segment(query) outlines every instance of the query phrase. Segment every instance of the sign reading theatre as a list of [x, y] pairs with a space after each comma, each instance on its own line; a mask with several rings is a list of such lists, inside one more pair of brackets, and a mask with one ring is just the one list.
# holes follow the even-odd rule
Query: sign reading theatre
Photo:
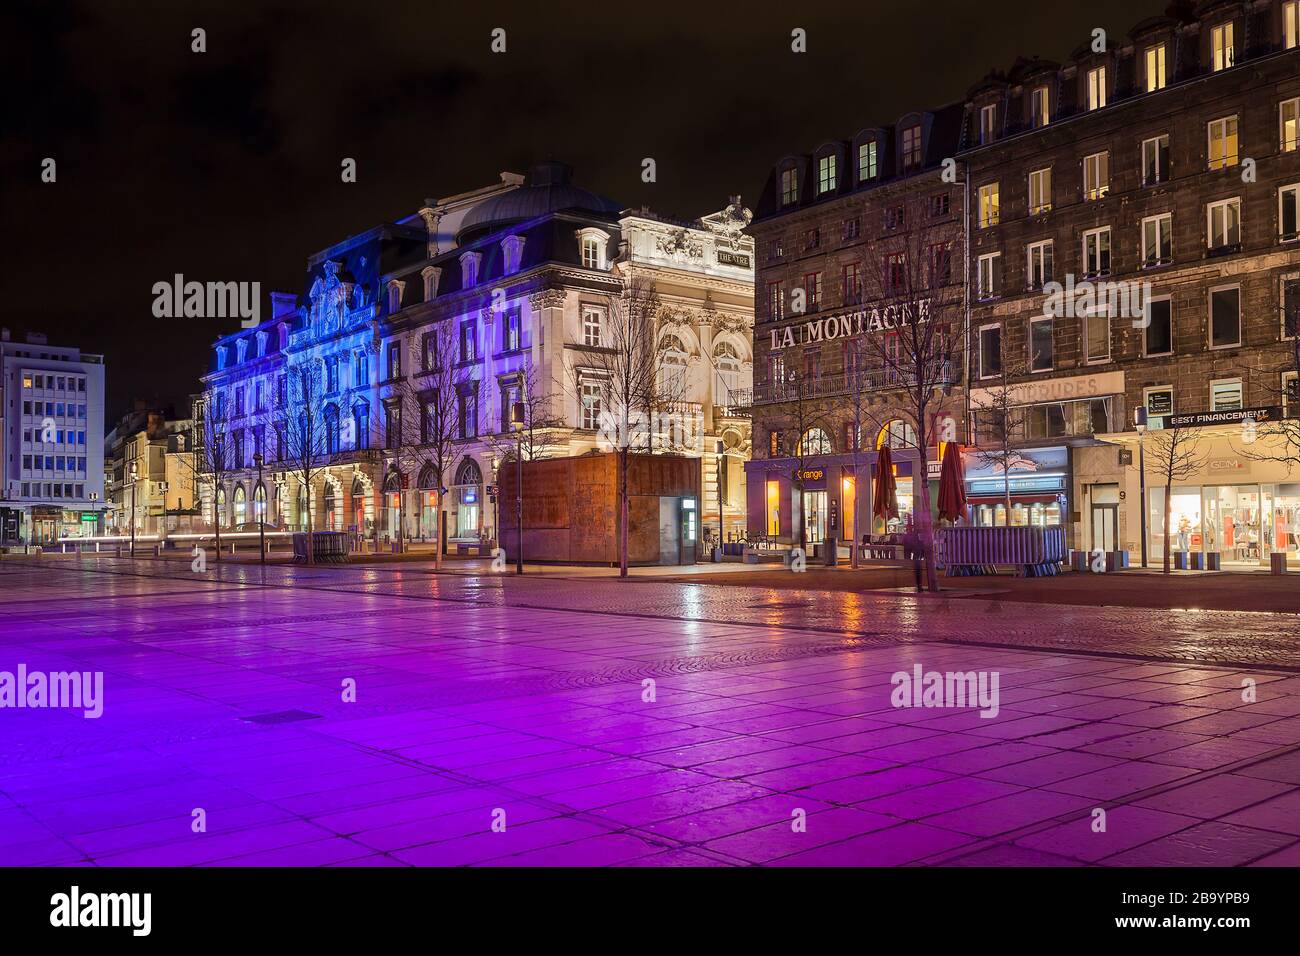
[[911, 303], [904, 303], [877, 308], [868, 308], [771, 330], [770, 350], [775, 352], [790, 347], [859, 336], [884, 330], [891, 330], [910, 322], [915, 310], [916, 322], [929, 322], [931, 299], [927, 298]]

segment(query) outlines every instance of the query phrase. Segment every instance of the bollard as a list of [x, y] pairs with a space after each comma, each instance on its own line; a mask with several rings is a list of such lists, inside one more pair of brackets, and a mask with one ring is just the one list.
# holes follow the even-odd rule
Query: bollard
[[1282, 552], [1273, 552], [1270, 556], [1270, 569], [1272, 574], [1284, 574], [1288, 573], [1288, 557], [1286, 553]]

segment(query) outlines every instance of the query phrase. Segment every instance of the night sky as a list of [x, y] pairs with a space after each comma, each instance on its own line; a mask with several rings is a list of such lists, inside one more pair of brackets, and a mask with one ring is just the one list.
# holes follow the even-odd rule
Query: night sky
[[[752, 205], [774, 160], [918, 109], [956, 100], [992, 68], [1006, 69], [1022, 53], [1062, 60], [1099, 25], [1118, 43], [1136, 22], [1163, 9], [1163, 0], [1094, 0], [1090, 3], [861, 0], [856, 3], [451, 3], [428, 0], [187, 2], [183, 0], [3, 0], [0, 4], [0, 223], [4, 276], [0, 323], [107, 356], [107, 429], [138, 397], [186, 411], [214, 337], [237, 326], [234, 320], [154, 319], [152, 285], [179, 273], [198, 281], [260, 281], [269, 290], [302, 291], [306, 256], [354, 234], [416, 210], [423, 201], [494, 183], [500, 170], [525, 171], [533, 161], [555, 157], [573, 164], [578, 183], [627, 204], [689, 219], [722, 207], [735, 192]], [[808, 30], [808, 53], [789, 51], [793, 28]], [[358, 161], [358, 183], [339, 180], [343, 157]], [[57, 183], [40, 183], [41, 160], [57, 159]], [[191, 29], [207, 29], [207, 53], [191, 53]], [[657, 160], [658, 183], [641, 183], [642, 158]], [[507, 30], [507, 53], [489, 52], [494, 27]]]

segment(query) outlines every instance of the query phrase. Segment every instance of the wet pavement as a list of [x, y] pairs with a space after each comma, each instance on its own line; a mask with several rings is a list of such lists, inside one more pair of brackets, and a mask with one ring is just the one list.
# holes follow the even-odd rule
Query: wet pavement
[[[211, 564], [202, 575], [177, 562], [90, 557], [0, 564], [0, 672], [103, 672], [103, 716], [89, 720], [75, 709], [0, 709], [0, 864], [609, 865], [892, 865], [913, 864], [1296, 865], [1300, 856], [1300, 657], [1295, 616], [1243, 612], [1064, 607], [961, 597], [729, 587], [704, 584], [429, 573], [423, 566], [320, 568]], [[897, 706], [894, 675], [921, 672], [997, 675], [997, 706]]]

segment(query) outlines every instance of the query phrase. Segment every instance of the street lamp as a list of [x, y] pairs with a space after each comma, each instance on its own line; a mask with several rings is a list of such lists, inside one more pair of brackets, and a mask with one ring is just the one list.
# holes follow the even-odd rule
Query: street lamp
[[522, 510], [522, 456], [523, 432], [525, 421], [525, 406], [523, 402], [516, 402], [512, 404], [511, 419], [512, 428], [517, 432], [516, 459], [517, 490], [516, 503], [517, 541], [516, 574], [520, 575], [524, 573], [523, 559]]
[[[1144, 452], [1143, 438], [1148, 426], [1148, 416], [1146, 407], [1137, 407], [1134, 413], [1135, 425], [1139, 438], [1140, 501], [1141, 566], [1145, 569], [1148, 565], [1147, 500], [1145, 477]], [[1164, 532], [1168, 534], [1167, 527]]]
[[136, 481], [138, 470], [137, 463], [133, 460], [129, 466], [129, 470], [131, 481], [131, 509], [129, 522], [131, 543], [130, 544], [130, 554], [133, 559], [135, 552], [135, 522], [136, 500]]
[[[255, 506], [259, 508], [259, 537], [260, 562], [263, 566], [266, 562], [266, 553], [264, 533], [266, 502], [266, 496], [263, 484], [263, 468], [264, 458], [260, 451], [254, 454], [253, 459], [257, 469], [258, 484], [254, 494]], [[258, 492], [261, 492], [262, 498], [259, 507], [257, 499]]]

